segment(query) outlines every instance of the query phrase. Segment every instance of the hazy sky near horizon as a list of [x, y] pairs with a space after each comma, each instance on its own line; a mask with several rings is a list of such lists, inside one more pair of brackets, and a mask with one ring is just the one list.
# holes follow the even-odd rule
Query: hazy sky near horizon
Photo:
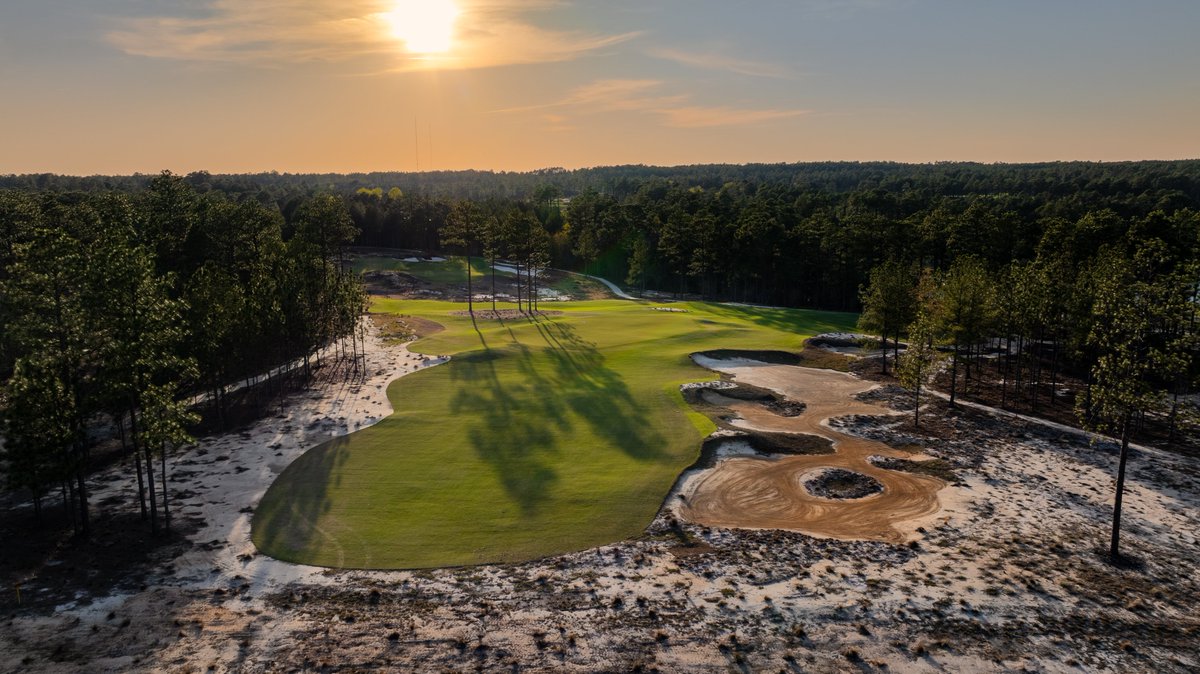
[[859, 160], [1003, 162], [1198, 158], [1200, 152], [1200, 3], [1194, 0], [255, 0], [4, 0], [0, 5], [0, 173], [126, 174], [136, 172], [339, 172], [466, 168], [509, 170], [635, 163], [660, 164]]

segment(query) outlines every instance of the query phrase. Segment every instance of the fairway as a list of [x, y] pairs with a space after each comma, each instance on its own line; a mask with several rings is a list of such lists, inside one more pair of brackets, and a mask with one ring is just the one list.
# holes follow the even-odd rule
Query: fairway
[[410, 347], [416, 352], [453, 355], [451, 362], [396, 380], [387, 391], [395, 412], [379, 424], [313, 448], [287, 468], [266, 493], [253, 518], [253, 541], [263, 553], [287, 561], [342, 568], [419, 568], [520, 561], [610, 543], [638, 535], [652, 519], [679, 473], [697, 458], [702, 438], [714, 429], [711, 421], [687, 408], [678, 389], [680, 384], [714, 377], [689, 361], [689, 353], [717, 348], [798, 350], [807, 335], [852, 329], [856, 316], [849, 314], [691, 303], [673, 305], [688, 312], [653, 311], [651, 302], [601, 301], [556, 304], [559, 316], [476, 322], [459, 315], [465, 305], [441, 302], [376, 299], [372, 311], [413, 314], [439, 322], [447, 329]]

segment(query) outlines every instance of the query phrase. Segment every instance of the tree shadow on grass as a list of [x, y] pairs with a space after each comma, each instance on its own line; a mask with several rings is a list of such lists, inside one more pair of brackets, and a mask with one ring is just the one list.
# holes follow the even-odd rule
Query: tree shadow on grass
[[488, 348], [457, 356], [450, 369], [460, 386], [451, 406], [452, 414], [469, 424], [468, 437], [478, 456], [495, 470], [508, 495], [516, 501], [525, 516], [535, 513], [559, 480], [555, 465], [570, 448], [561, 446], [561, 435], [572, 432], [580, 420], [609, 446], [640, 461], [666, 460], [661, 435], [647, 422], [620, 374], [605, 365], [605, 359], [594, 344], [580, 338], [571, 325], [529, 318], [544, 344], [527, 345], [520, 340], [531, 332], [508, 330], [513, 342], [502, 349]]
[[853, 329], [856, 316], [852, 314], [836, 312], [742, 306], [714, 303], [705, 303], [704, 308], [712, 314], [722, 318], [748, 322], [784, 332], [814, 334], [843, 331]]
[[[252, 521], [252, 539], [259, 550], [277, 559], [290, 562], [323, 564], [343, 566], [347, 561], [336, 538], [326, 533], [320, 525], [320, 520], [331, 508], [330, 489], [341, 484], [340, 469], [350, 460], [349, 436], [339, 436], [309, 450], [291, 464], [276, 478], [256, 509]], [[313, 551], [328, 547], [340, 560], [313, 559]]]

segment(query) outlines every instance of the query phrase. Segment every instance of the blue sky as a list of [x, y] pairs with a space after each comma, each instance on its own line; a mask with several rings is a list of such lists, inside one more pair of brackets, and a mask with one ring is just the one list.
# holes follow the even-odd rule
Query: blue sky
[[[607, 164], [841, 160], [1004, 161], [1163, 159], [1200, 157], [1200, 2], [1178, 0], [1094, 1], [804, 0], [683, 1], [441, 0], [89, 0], [7, 0], [0, 8], [0, 172], [129, 173], [168, 169], [185, 172], [413, 170], [464, 168], [515, 170]], [[414, 54], [406, 41], [432, 3], [453, 3], [452, 39], [446, 52]]]

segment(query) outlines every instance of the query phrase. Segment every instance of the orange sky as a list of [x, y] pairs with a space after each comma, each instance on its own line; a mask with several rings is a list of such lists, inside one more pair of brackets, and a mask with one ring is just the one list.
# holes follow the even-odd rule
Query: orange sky
[[1200, 157], [1200, 44], [1190, 33], [1200, 22], [1200, 3], [1160, 0], [1130, 3], [1115, 0], [969, 3], [940, 0], [761, 0], [745, 3], [690, 1], [574, 3], [557, 0], [211, 0], [197, 2], [95, 0], [82, 9], [69, 0], [14, 1], [0, 6], [0, 173], [53, 172], [78, 174], [208, 170], [214, 172], [415, 170], [477, 168], [507, 170], [631, 163], [661, 164], [830, 160], [995, 161], [1162, 159]]

